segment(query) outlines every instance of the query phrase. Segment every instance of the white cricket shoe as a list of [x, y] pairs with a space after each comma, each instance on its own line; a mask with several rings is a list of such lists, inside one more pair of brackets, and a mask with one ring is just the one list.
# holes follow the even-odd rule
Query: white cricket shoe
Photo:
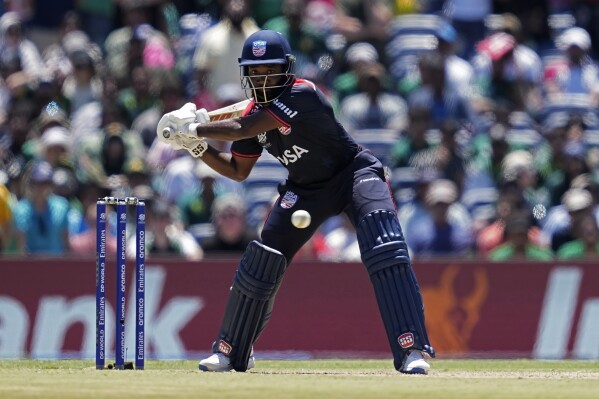
[[[216, 372], [227, 372], [233, 370], [233, 366], [231, 365], [229, 357], [219, 352], [207, 358], [200, 361], [198, 368], [203, 371]], [[248, 363], [248, 370], [255, 367], [255, 359], [252, 352], [250, 356]]]
[[400, 372], [408, 374], [428, 374], [430, 366], [426, 361], [423, 356], [422, 351], [416, 350], [412, 350], [406, 358]]

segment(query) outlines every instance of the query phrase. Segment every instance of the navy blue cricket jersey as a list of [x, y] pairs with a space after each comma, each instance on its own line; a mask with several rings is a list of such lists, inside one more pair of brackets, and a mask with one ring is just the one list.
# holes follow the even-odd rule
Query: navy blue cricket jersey
[[293, 85], [277, 99], [264, 107], [251, 103], [247, 111], [248, 115], [260, 109], [264, 109], [281, 122], [281, 127], [261, 134], [256, 137], [237, 141], [232, 144], [231, 151], [236, 157], [258, 158], [264, 149], [277, 158], [282, 165], [289, 171], [288, 180], [293, 183], [307, 188], [328, 181], [347, 166], [361, 149], [336, 118], [331, 105], [320, 90], [310, 80], [296, 79]]

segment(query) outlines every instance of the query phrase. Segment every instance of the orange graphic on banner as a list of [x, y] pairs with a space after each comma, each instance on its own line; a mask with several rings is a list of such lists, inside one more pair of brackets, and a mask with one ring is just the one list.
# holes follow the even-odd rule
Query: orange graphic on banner
[[469, 341], [473, 330], [479, 321], [481, 308], [488, 296], [489, 284], [487, 272], [481, 266], [473, 271], [471, 289], [466, 293], [460, 291], [457, 284], [462, 279], [457, 277], [462, 267], [455, 265], [450, 265], [443, 270], [438, 285], [428, 285], [422, 288], [422, 293], [425, 305], [426, 322], [429, 338], [438, 354], [455, 354], [469, 351]]

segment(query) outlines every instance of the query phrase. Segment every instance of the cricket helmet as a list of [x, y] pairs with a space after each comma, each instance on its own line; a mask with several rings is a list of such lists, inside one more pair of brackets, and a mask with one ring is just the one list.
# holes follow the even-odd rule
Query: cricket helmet
[[[291, 53], [291, 48], [286, 38], [280, 33], [269, 30], [261, 30], [254, 33], [247, 38], [244, 44], [241, 56], [238, 60], [240, 67], [241, 85], [248, 98], [252, 98], [258, 103], [269, 103], [277, 98], [292, 84], [295, 77], [294, 64], [295, 66], [295, 58]], [[270, 64], [278, 64], [283, 65], [282, 73], [263, 75], [250, 75], [249, 70], [249, 66], [262, 65], [267, 65]]]

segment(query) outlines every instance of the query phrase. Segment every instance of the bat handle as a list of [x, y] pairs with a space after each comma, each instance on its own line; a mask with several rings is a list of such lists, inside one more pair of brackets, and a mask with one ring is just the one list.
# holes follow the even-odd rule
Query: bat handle
[[169, 127], [165, 127], [164, 129], [163, 127], [162, 133], [163, 137], [167, 139], [171, 138], [174, 133], [173, 129]]

